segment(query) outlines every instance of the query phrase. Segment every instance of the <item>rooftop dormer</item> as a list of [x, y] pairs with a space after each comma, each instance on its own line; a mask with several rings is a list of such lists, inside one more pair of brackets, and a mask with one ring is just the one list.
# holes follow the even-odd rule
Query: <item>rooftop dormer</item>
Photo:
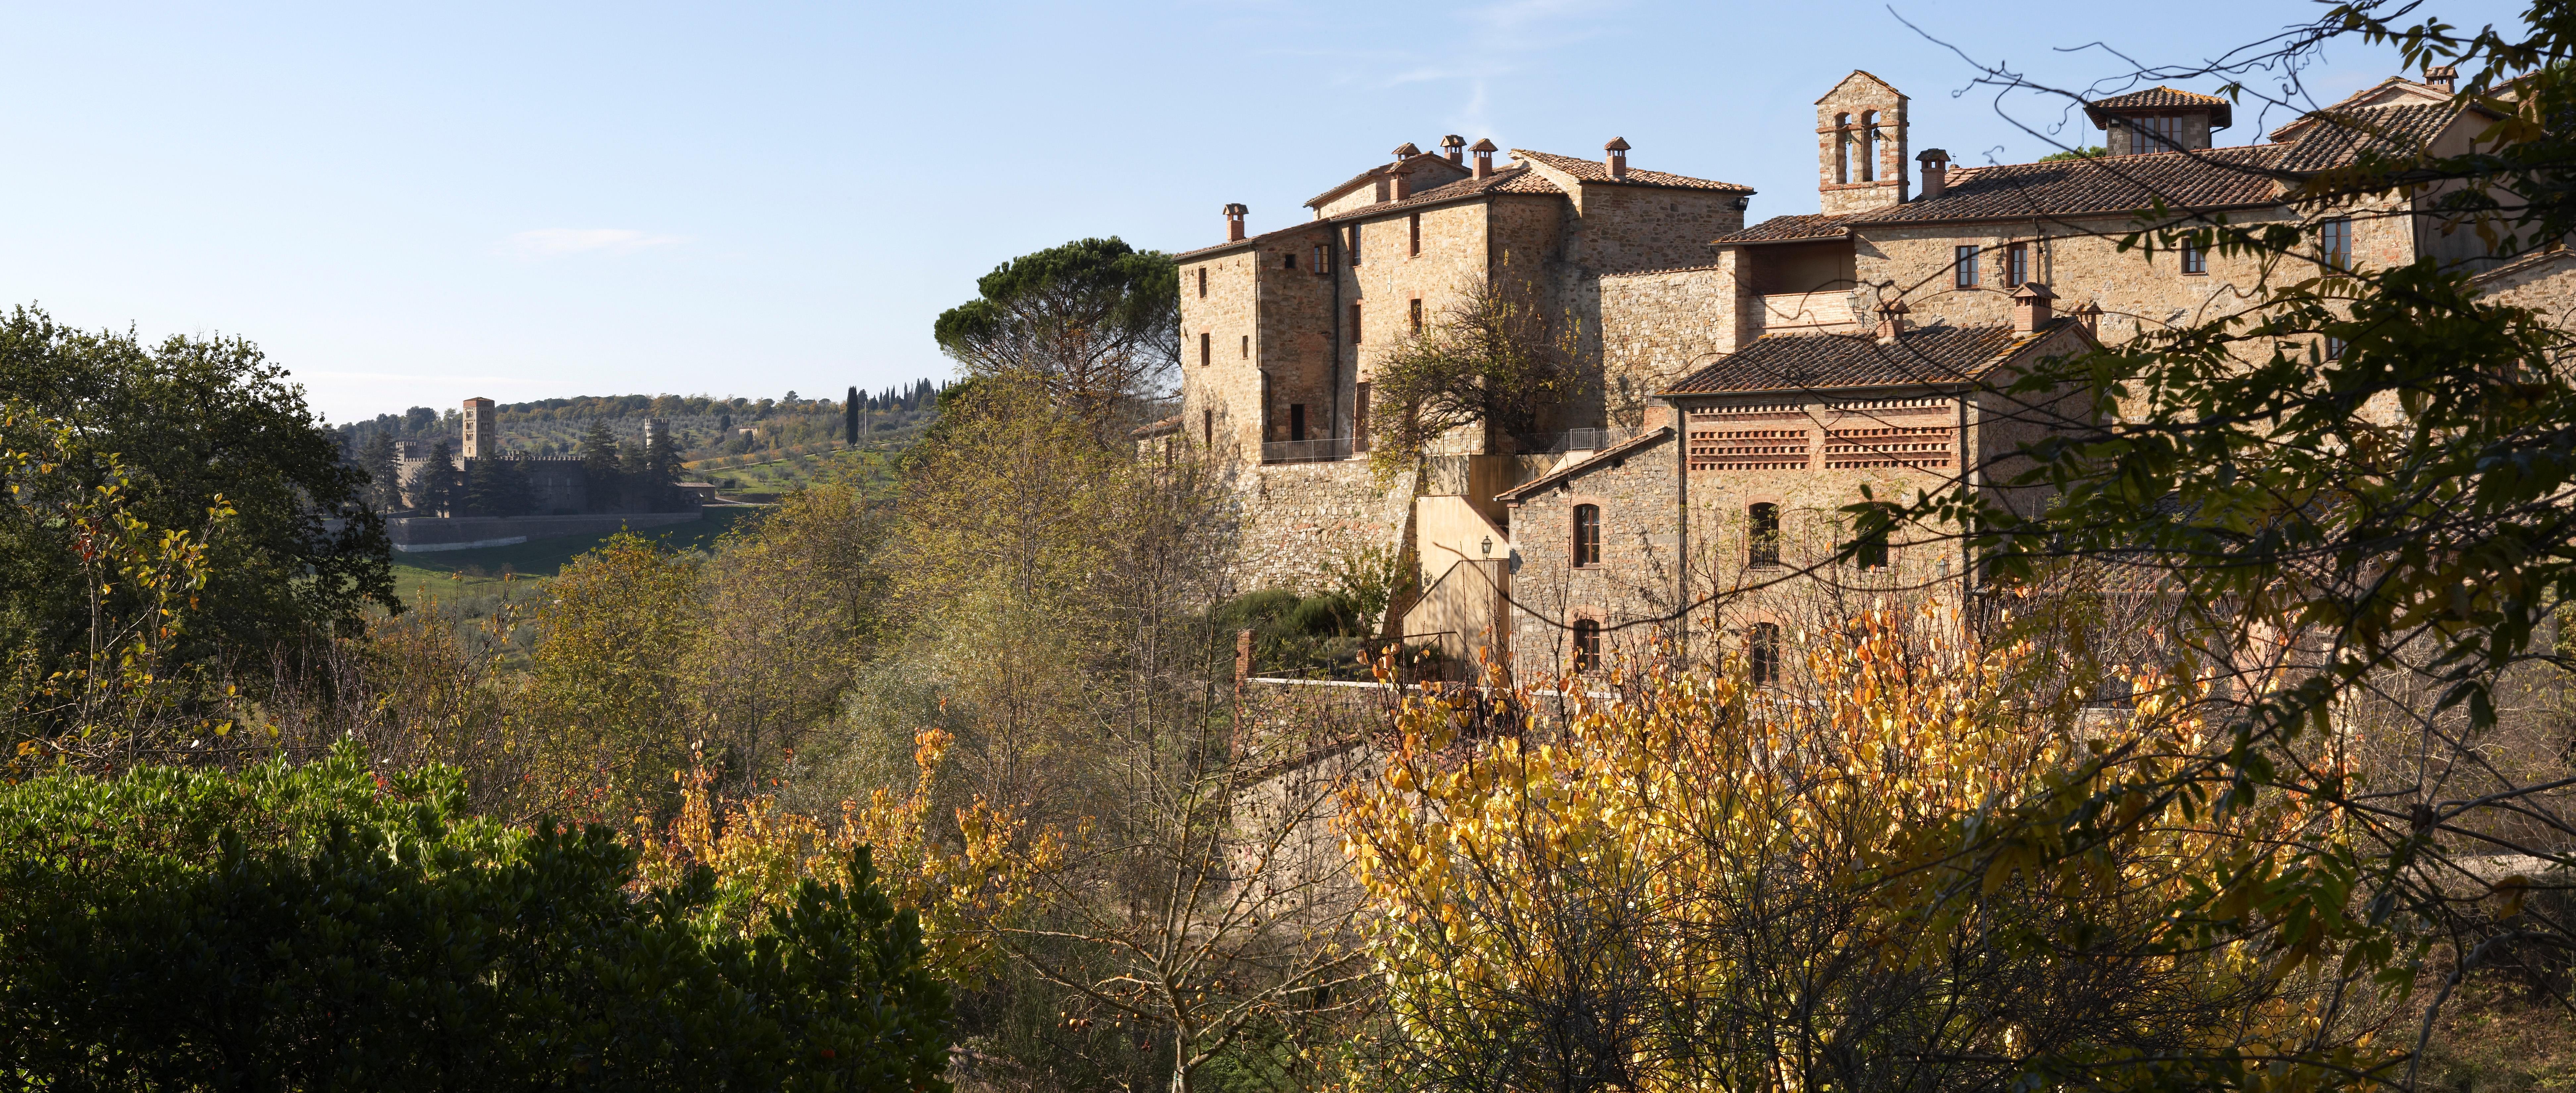
[[2232, 104], [2223, 98], [2160, 86], [2091, 102], [2085, 113], [2097, 128], [2105, 130], [2107, 154], [2115, 156], [2182, 150], [2204, 150], [2211, 147], [2211, 131], [2232, 125]]

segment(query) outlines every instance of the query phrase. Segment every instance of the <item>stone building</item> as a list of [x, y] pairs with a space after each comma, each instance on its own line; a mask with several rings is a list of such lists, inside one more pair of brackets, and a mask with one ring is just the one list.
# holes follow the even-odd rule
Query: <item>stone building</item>
[[[2483, 242], [2428, 215], [2440, 191], [2376, 195], [2326, 206], [2294, 200], [2303, 181], [2369, 153], [2464, 152], [2493, 117], [2452, 102], [2447, 71], [2392, 79], [2237, 147], [2213, 143], [2236, 123], [2229, 101], [2162, 86], [2094, 102], [2085, 111], [2108, 155], [1960, 168], [1937, 146], [1917, 152], [1902, 92], [1856, 70], [1815, 103], [1819, 212], [1744, 222], [1748, 188], [1628, 168], [1626, 141], [1611, 140], [1599, 162], [1523, 151], [1495, 169], [1491, 143], [1445, 139], [1441, 156], [1412, 148], [1312, 199], [1310, 223], [1249, 237], [1241, 205], [1226, 206], [1228, 242], [1180, 255], [1184, 411], [1165, 433], [1235, 467], [1247, 534], [1239, 575], [1247, 586], [1314, 587], [1354, 548], [1402, 549], [1417, 561], [1425, 596], [1392, 627], [1536, 670], [1555, 670], [1654, 636], [1708, 641], [1665, 623], [1682, 603], [1767, 582], [1763, 573], [1849, 544], [1844, 506], [1967, 482], [1986, 493], [2042, 414], [1997, 400], [1986, 385], [2038, 360], [2217, 316], [2327, 268], [2400, 266], [2427, 255], [2473, 269], [2499, 266]], [[1595, 391], [1540, 415], [1554, 439], [1458, 435], [1401, 481], [1379, 482], [1362, 470], [1371, 366], [1476, 285], [1528, 283], [1581, 328]], [[1832, 583], [1838, 593], [1969, 576], [1954, 549], [1867, 543], [1868, 565]], [[2307, 245], [2286, 261], [2200, 251], [2160, 243], [2154, 229], [2293, 225]], [[2483, 273], [2488, 290], [2556, 308], [2576, 307], [2576, 263], [2544, 254]], [[1749, 593], [1728, 600], [1757, 629], [1781, 605]]]
[[[495, 406], [491, 399], [476, 397], [464, 400], [460, 420], [460, 444], [454, 451], [459, 483], [469, 479], [477, 462], [484, 460], [507, 460], [517, 464], [529, 482], [532, 515], [560, 515], [625, 511], [629, 506], [611, 491], [594, 490], [581, 457], [537, 457], [503, 450]], [[396, 441], [396, 470], [410, 506], [420, 501], [409, 493], [417, 475], [431, 462], [433, 444], [419, 441]], [[668, 424], [656, 418], [645, 425], [646, 447], [673, 444]], [[711, 487], [703, 491], [683, 491], [675, 501], [694, 505], [713, 493]]]

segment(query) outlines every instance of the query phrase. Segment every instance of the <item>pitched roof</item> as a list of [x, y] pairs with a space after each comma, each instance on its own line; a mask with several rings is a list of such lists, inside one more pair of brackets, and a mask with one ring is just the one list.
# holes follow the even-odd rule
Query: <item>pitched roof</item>
[[1823, 333], [1768, 335], [1684, 378], [1660, 394], [1679, 395], [1955, 384], [1973, 381], [2015, 355], [2074, 325], [2074, 319], [2061, 317], [2037, 332], [2016, 333], [2008, 326], [1928, 326], [1905, 331], [1889, 344], [1869, 334]]
[[2451, 102], [2453, 95], [2435, 86], [2399, 76], [2392, 76], [2321, 109], [2307, 112], [2273, 130], [2268, 136], [2275, 141], [2295, 140], [2303, 128], [2343, 112], [2377, 106], [2434, 104]]
[[1445, 156], [1433, 153], [1422, 153], [1417, 151], [1397, 161], [1369, 168], [1304, 203], [1308, 207], [1320, 206], [1343, 195], [1358, 186], [1411, 167], [1423, 160], [1431, 160], [1456, 171], [1466, 170], [1463, 166], [1449, 162]]
[[2402, 157], [2422, 154], [2462, 111], [2448, 103], [2409, 103], [2336, 110], [2311, 120], [2331, 123], [2309, 127], [2289, 148], [2279, 166], [2290, 171], [2320, 171], [2347, 164], [2363, 154]]
[[1941, 195], [1857, 213], [1854, 222], [1876, 223], [2119, 214], [2145, 209], [2160, 199], [2169, 207], [2204, 209], [2271, 204], [2278, 201], [2283, 187], [2275, 171], [2286, 146], [2268, 145], [2071, 159], [1971, 168], [1953, 174]]
[[1254, 246], [1282, 237], [1313, 231], [1330, 225], [1371, 218], [1394, 211], [1494, 194], [1562, 195], [1563, 191], [1536, 171], [1518, 165], [1500, 168], [1484, 179], [1465, 178], [1428, 189], [1401, 200], [1378, 202], [1329, 217], [1322, 217], [1258, 235], [1174, 254], [1175, 260], [1187, 260], [1236, 248]]
[[1819, 214], [1780, 215], [1713, 240], [1718, 244], [1774, 242], [1841, 238], [1847, 234], [1845, 227], [1857, 214]]
[[1748, 194], [1755, 192], [1750, 186], [1654, 171], [1631, 168], [1620, 178], [1612, 178], [1605, 164], [1598, 160], [1582, 159], [1514, 148], [1510, 154], [1521, 160], [1538, 163], [1574, 176], [1585, 182], [1737, 192]]
[[1631, 439], [1604, 449], [1581, 460], [1569, 463], [1530, 481], [1495, 495], [1495, 500], [1511, 503], [1611, 461], [1622, 459], [1673, 434], [1673, 427], [1666, 425], [1643, 431]]
[[2164, 86], [2150, 88], [2097, 100], [2086, 105], [2086, 112], [2097, 128], [2107, 127], [2109, 115], [2133, 111], [2189, 109], [2210, 110], [2212, 128], [2225, 128], [2232, 124], [2232, 103], [2226, 98], [2184, 91]]

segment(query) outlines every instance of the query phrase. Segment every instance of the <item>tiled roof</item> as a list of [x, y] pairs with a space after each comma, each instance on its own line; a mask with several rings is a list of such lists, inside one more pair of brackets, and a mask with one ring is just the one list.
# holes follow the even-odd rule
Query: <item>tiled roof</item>
[[1723, 244], [1842, 238], [1846, 233], [1844, 227], [1856, 214], [1820, 214], [1781, 215], [1718, 238], [1713, 242]]
[[1448, 163], [1445, 157], [1437, 154], [1417, 152], [1400, 161], [1373, 167], [1363, 171], [1342, 183], [1316, 196], [1304, 204], [1309, 207], [1319, 206], [1339, 197], [1359, 185], [1392, 173], [1399, 168], [1411, 165], [1422, 159], [1436, 160], [1454, 169], [1465, 170], [1462, 166]]
[[2289, 148], [2279, 167], [2293, 171], [2317, 171], [2344, 165], [2363, 154], [2403, 157], [2421, 154], [2461, 112], [2449, 104], [2412, 103], [2330, 111], [2311, 120], [2331, 123], [2310, 125]]
[[2008, 326], [1930, 326], [1905, 331], [1890, 345], [1869, 334], [1820, 333], [1765, 336], [1679, 381], [1662, 394], [1677, 395], [1959, 383], [1974, 380], [1998, 363], [2074, 321], [2061, 317], [2043, 331], [2018, 335]]
[[1621, 178], [1613, 179], [1603, 162], [1513, 148], [1511, 153], [1515, 158], [1538, 163], [1571, 174], [1584, 181], [1674, 188], [1727, 191], [1750, 194], [1755, 191], [1750, 187], [1737, 184], [1632, 168]]
[[1175, 260], [1186, 260], [1238, 248], [1252, 247], [1284, 237], [1313, 231], [1330, 221], [1324, 220], [1311, 220], [1288, 227], [1250, 236], [1241, 240], [1235, 240], [1177, 253], [1172, 256]]
[[1535, 479], [1494, 495], [1495, 499], [1508, 504], [1537, 493], [1566, 479], [1586, 472], [1607, 462], [1624, 458], [1674, 434], [1671, 426], [1657, 426], [1621, 443], [1611, 446], [1581, 460], [1569, 463]]
[[2212, 128], [2224, 128], [2232, 124], [2232, 103], [2224, 98], [2158, 86], [2152, 88], [2093, 101], [2087, 105], [2087, 114], [2097, 127], [2106, 125], [2108, 114], [2142, 110], [2204, 109], [2211, 111]]
[[1179, 414], [1145, 425], [1131, 431], [1130, 437], [1140, 441], [1177, 432], [1183, 419]]
[[2288, 146], [2266, 145], [2074, 159], [1972, 168], [1953, 174], [1942, 196], [1892, 205], [1853, 216], [1854, 224], [2117, 214], [2145, 209], [2160, 198], [2168, 207], [2204, 209], [2272, 204], [2280, 198], [2281, 184], [2274, 172]]
[[1461, 179], [1417, 193], [1405, 199], [1374, 203], [1329, 217], [1316, 219], [1241, 240], [1218, 244], [1176, 254], [1175, 259], [1188, 259], [1233, 248], [1255, 245], [1281, 237], [1314, 230], [1323, 226], [1380, 216], [1393, 211], [1493, 194], [1560, 195], [1564, 192], [1537, 172], [1524, 166], [1511, 166], [1498, 169], [1485, 179]]

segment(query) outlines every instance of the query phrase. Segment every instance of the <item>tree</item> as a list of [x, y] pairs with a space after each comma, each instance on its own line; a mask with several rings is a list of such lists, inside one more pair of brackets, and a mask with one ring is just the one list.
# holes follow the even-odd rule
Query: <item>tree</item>
[[1504, 692], [1455, 691], [1407, 701], [1379, 773], [1347, 791], [1343, 829], [1356, 876], [1369, 894], [1370, 953], [1387, 973], [1391, 1042], [1377, 1060], [1390, 1080], [1439, 1090], [1957, 1090], [2240, 1086], [2282, 1056], [2331, 1057], [2354, 1072], [2379, 1068], [2392, 1052], [2364, 1049], [2385, 1012], [2285, 968], [2343, 955], [2330, 943], [2303, 954], [2227, 933], [2233, 920], [2167, 914], [2192, 900], [2211, 865], [2275, 837], [2317, 834], [2329, 811], [2297, 800], [2215, 816], [2181, 800], [2123, 802], [2148, 814], [2062, 869], [2033, 868], [2056, 846], [2018, 843], [2011, 857], [1954, 859], [1948, 851], [1992, 819], [2098, 775], [2088, 752], [2181, 747], [2208, 729], [2186, 705], [2143, 705], [2125, 725], [2082, 726], [2069, 708], [2033, 707], [2018, 686], [2023, 648], [1980, 655], [1959, 645], [1956, 618], [1892, 619], [1877, 613], [1815, 643], [1803, 681], [1755, 685], [1741, 656], [1717, 671], [1620, 671], [1548, 697], [1529, 684]]
[[446, 440], [434, 441], [427, 460], [415, 470], [409, 488], [414, 507], [436, 516], [461, 515], [465, 501], [453, 452]]
[[365, 491], [366, 503], [379, 512], [392, 512], [404, 509], [399, 468], [394, 440], [389, 432], [380, 431], [373, 433], [359, 452], [358, 465], [369, 476]]
[[346, 743], [307, 767], [278, 761], [240, 774], [141, 767], [111, 780], [57, 774], [0, 790], [0, 861], [12, 894], [0, 911], [0, 1039], [16, 1078], [87, 1088], [551, 1089], [567, 1085], [850, 1089], [888, 1093], [945, 1088], [948, 987], [932, 975], [916, 917], [887, 901], [865, 846], [844, 855], [830, 883], [808, 879], [743, 933], [713, 930], [714, 875], [693, 868], [637, 898], [635, 854], [605, 828], [516, 830], [462, 814], [462, 780], [443, 768], [381, 776]]
[[618, 511], [622, 505], [625, 492], [623, 471], [617, 439], [604, 421], [594, 418], [580, 442], [588, 506], [595, 512]]
[[573, 815], [604, 803], [608, 814], [621, 817], [671, 808], [675, 775], [687, 768], [701, 722], [692, 709], [692, 689], [684, 673], [696, 623], [697, 565], [638, 536], [622, 533], [581, 557], [548, 584], [549, 595], [536, 617], [539, 639], [533, 654], [527, 716], [534, 721], [546, 765], [528, 776], [533, 796]]
[[1400, 343], [1378, 367], [1373, 388], [1372, 459], [1383, 467], [1406, 470], [1435, 442], [1460, 429], [1479, 429], [1488, 445], [1534, 432], [1541, 425], [1540, 410], [1568, 400], [1584, 387], [1571, 328], [1548, 315], [1539, 304], [1534, 286], [1479, 283], [1455, 302], [1433, 327]]
[[857, 388], [853, 385], [848, 390], [844, 403], [845, 425], [845, 442], [854, 445], [858, 443], [860, 428], [860, 397]]
[[[377, 512], [364, 503], [365, 471], [349, 463], [284, 372], [245, 339], [175, 337], [148, 346], [130, 334], [78, 331], [58, 325], [41, 311], [21, 307], [0, 321], [0, 386], [28, 412], [72, 427], [84, 452], [116, 455], [134, 517], [157, 528], [196, 527], [219, 498], [237, 514], [221, 541], [209, 544], [212, 576], [201, 595], [207, 610], [180, 658], [185, 661], [249, 660], [357, 628], [368, 604], [400, 610], [392, 585], [389, 542]], [[49, 650], [64, 650], [86, 626], [77, 581], [45, 543], [0, 541], [0, 566], [11, 570], [6, 609]], [[84, 458], [71, 466], [91, 486], [104, 486], [107, 463]]]
[[526, 515], [532, 508], [534, 503], [532, 489], [524, 467], [518, 461], [504, 458], [483, 458], [475, 460], [464, 491], [464, 508], [477, 516], [509, 517]]
[[936, 340], [973, 378], [1020, 374], [1038, 378], [1054, 398], [1086, 420], [1104, 421], [1136, 400], [1162, 397], [1180, 360], [1177, 267], [1161, 252], [1139, 251], [1115, 238], [1080, 240], [1008, 261], [977, 281], [980, 297], [940, 314], [933, 329]]

